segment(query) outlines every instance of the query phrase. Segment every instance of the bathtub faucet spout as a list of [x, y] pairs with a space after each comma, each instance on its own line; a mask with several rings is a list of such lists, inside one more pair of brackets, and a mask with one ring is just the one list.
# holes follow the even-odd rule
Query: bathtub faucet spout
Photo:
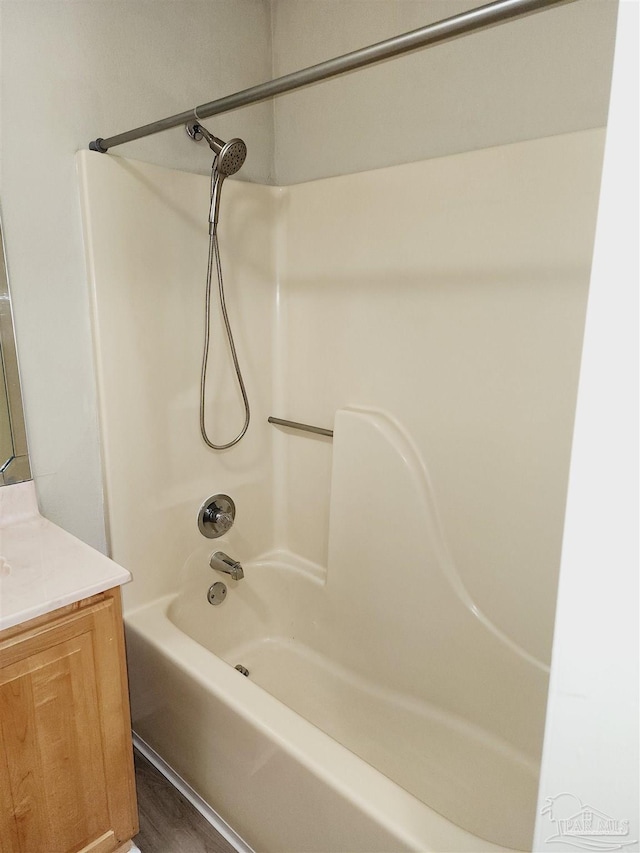
[[240, 580], [245, 576], [241, 564], [233, 559], [223, 552], [219, 551], [212, 554], [210, 561], [210, 566], [214, 569], [230, 575], [233, 580]]

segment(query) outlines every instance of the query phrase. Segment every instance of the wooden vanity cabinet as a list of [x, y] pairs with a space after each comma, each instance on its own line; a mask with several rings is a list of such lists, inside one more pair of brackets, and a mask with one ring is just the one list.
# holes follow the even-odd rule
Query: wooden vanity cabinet
[[80, 601], [0, 633], [0, 852], [5, 853], [107, 853], [127, 850], [138, 828], [120, 591], [118, 587]]

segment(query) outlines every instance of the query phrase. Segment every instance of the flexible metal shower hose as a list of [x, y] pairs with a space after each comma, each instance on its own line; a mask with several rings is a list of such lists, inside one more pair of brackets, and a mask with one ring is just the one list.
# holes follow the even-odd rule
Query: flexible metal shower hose
[[[200, 427], [202, 438], [210, 448], [218, 450], [228, 449], [238, 443], [244, 436], [248, 428], [250, 420], [250, 408], [247, 394], [238, 360], [225, 300], [223, 276], [217, 234], [217, 227], [214, 227], [209, 238], [209, 244], [205, 307], [205, 333], [202, 364], [200, 390]], [[234, 366], [245, 409], [245, 421], [240, 433], [232, 440], [224, 444], [215, 444], [208, 438], [205, 422], [205, 393], [210, 335], [210, 321], [211, 285], [214, 255], [215, 259], [218, 281], [220, 307], [228, 339]], [[214, 174], [212, 169], [212, 179], [211, 186], [213, 192], [213, 180]]]

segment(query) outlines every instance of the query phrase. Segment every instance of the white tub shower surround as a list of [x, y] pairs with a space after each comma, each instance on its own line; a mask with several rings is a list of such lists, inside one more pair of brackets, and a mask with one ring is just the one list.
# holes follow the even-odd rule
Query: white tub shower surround
[[[252, 405], [252, 426], [241, 444], [222, 454], [208, 451], [199, 437], [197, 408], [206, 260], [207, 179], [102, 155], [80, 154], [94, 314], [112, 555], [135, 574], [126, 596], [134, 729], [253, 846], [266, 851], [523, 850], [531, 846], [571, 434], [604, 134], [588, 131], [283, 188], [225, 182], [220, 233], [230, 312]], [[218, 326], [209, 389], [210, 430], [219, 440], [235, 434], [243, 414]], [[194, 520], [199, 504], [214, 492], [228, 492], [237, 503], [236, 524], [228, 535], [214, 542], [201, 538]], [[244, 563], [244, 580], [213, 576], [208, 555], [219, 547]], [[269, 414], [335, 429], [334, 441], [268, 425]], [[206, 602], [208, 584], [221, 578], [229, 586], [226, 602], [215, 609]], [[232, 668], [240, 662], [251, 671], [248, 680]]]

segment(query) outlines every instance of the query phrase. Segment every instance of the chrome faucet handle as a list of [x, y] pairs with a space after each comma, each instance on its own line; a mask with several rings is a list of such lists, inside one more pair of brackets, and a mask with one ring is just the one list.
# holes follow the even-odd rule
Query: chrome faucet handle
[[227, 532], [232, 527], [234, 519], [231, 513], [222, 511], [222, 510], [216, 507], [208, 507], [204, 514], [204, 521], [210, 523], [223, 532]]
[[199, 510], [197, 519], [200, 532], [207, 538], [218, 538], [228, 532], [234, 523], [235, 515], [235, 504], [228, 495], [218, 494], [210, 497], [202, 504]]

